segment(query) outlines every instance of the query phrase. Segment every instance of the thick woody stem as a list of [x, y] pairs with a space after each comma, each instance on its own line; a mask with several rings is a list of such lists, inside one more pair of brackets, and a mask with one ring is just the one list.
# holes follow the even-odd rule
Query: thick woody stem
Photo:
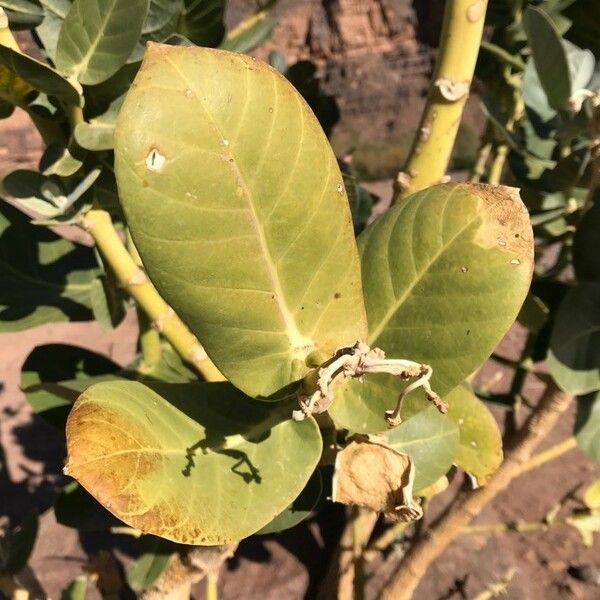
[[451, 507], [416, 544], [411, 547], [400, 563], [395, 574], [386, 587], [383, 596], [384, 600], [409, 600], [429, 566], [498, 493], [504, 490], [512, 480], [520, 475], [530, 459], [536, 446], [544, 439], [570, 404], [572, 397], [559, 389], [554, 382], [550, 382], [538, 405], [519, 432], [515, 435], [515, 440], [508, 448], [504, 462], [485, 486], [474, 491], [461, 493]]
[[442, 181], [445, 175], [465, 104], [469, 93], [482, 36], [486, 10], [487, 0], [447, 0], [445, 7], [441, 39], [427, 101], [416, 136], [407, 161], [395, 184], [394, 202], [398, 202], [410, 194]]
[[221, 381], [223, 377], [207, 356], [197, 339], [160, 296], [144, 272], [135, 262], [125, 247], [114, 227], [109, 213], [100, 209], [92, 209], [85, 214], [82, 225], [92, 236], [103, 258], [112, 270], [119, 283], [144, 311], [155, 328], [162, 333], [184, 360], [192, 364], [207, 381]]

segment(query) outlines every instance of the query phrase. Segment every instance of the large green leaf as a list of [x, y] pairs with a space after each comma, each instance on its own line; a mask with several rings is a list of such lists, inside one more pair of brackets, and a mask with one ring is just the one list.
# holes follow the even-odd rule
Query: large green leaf
[[74, 320], [88, 320], [92, 317], [89, 301], [90, 285], [97, 273], [96, 262], [91, 249], [77, 245], [56, 235], [48, 229], [32, 225], [27, 217], [5, 202], [0, 201], [0, 331], [18, 331], [46, 323]]
[[408, 455], [412, 458], [415, 466], [415, 474], [414, 489], [416, 493], [432, 484], [449, 471], [454, 461], [459, 447], [459, 430], [455, 422], [445, 415], [440, 414], [435, 407], [427, 407], [406, 420], [387, 434], [390, 445], [398, 451]]
[[116, 381], [94, 384], [77, 400], [67, 423], [68, 471], [110, 511], [132, 527], [181, 543], [207, 545], [222, 544], [251, 535], [272, 520], [302, 491], [320, 458], [322, 443], [319, 430], [313, 418], [299, 423], [290, 419], [291, 406], [265, 403], [248, 399], [229, 384], [152, 384], [153, 390], [138, 382]]
[[523, 21], [538, 76], [551, 107], [558, 110], [564, 109], [571, 94], [571, 78], [567, 53], [559, 32], [550, 18], [541, 8], [529, 6], [524, 14]]
[[55, 96], [68, 104], [76, 105], [80, 104], [81, 100], [79, 93], [67, 80], [49, 66], [26, 55], [18, 52], [9, 47], [0, 45], [0, 98], [18, 104], [30, 90], [34, 89], [50, 96]]
[[503, 457], [502, 446], [502, 436], [497, 423], [494, 417], [484, 403], [475, 396], [472, 391], [463, 385], [459, 385], [444, 398], [449, 406], [448, 417], [457, 424], [460, 436], [458, 448], [454, 463], [473, 476], [481, 486], [485, 484], [487, 480], [497, 469], [500, 465]]
[[[384, 214], [358, 237], [364, 293], [369, 325], [369, 346], [382, 348], [388, 357], [409, 359], [431, 365], [433, 369], [432, 388], [442, 396], [448, 393], [483, 363], [517, 316], [528, 290], [533, 264], [533, 245], [531, 228], [526, 210], [516, 193], [508, 188], [466, 184], [444, 184], [416, 193]], [[361, 432], [386, 431], [385, 411], [393, 408], [404, 383], [388, 375], [365, 376], [363, 383], [352, 379], [340, 386], [329, 412], [338, 426]]]
[[64, 21], [59, 35], [56, 52], [56, 65], [59, 71], [68, 76], [77, 78], [81, 83], [91, 85], [97, 84], [107, 79], [123, 66], [134, 48], [141, 34], [148, 10], [149, 0], [129, 0], [125, 2], [117, 0], [75, 0], [72, 5]]
[[315, 117], [300, 96], [278, 72], [253, 58], [216, 50], [151, 44], [141, 69], [119, 115], [115, 137], [116, 171], [122, 203], [135, 241], [151, 279], [165, 299], [200, 338], [210, 357], [231, 382], [251, 396], [269, 396], [302, 377], [308, 370], [307, 362], [315, 351], [330, 357], [336, 348], [366, 337], [359, 266], [349, 207], [337, 161]]
[[597, 462], [600, 462], [600, 393], [594, 393], [583, 396], [577, 398], [577, 416], [575, 426], [575, 435], [579, 448]]
[[548, 366], [552, 375], [564, 390], [573, 394], [586, 394], [600, 389], [600, 283], [592, 282], [584, 282], [569, 290], [563, 300], [557, 313], [550, 343], [548, 358]]

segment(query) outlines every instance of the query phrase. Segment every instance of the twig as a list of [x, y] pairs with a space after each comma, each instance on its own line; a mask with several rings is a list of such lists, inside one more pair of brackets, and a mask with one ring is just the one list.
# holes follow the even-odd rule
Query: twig
[[572, 397], [559, 389], [554, 382], [550, 381], [542, 398], [520, 431], [516, 434], [514, 443], [510, 445], [503, 463], [486, 485], [474, 491], [461, 493], [450, 508], [418, 542], [409, 550], [401, 561], [395, 574], [386, 586], [383, 597], [387, 600], [409, 600], [429, 566], [498, 493], [504, 490], [514, 478], [521, 474], [523, 467], [530, 459], [535, 448], [553, 428], [560, 416], [570, 405]]

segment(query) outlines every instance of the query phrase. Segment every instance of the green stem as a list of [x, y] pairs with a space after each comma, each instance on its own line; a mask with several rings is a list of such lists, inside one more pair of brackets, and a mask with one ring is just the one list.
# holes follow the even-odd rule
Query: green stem
[[[136, 303], [136, 311], [138, 319], [139, 331], [139, 341], [142, 358], [142, 368], [149, 370], [160, 361], [162, 353], [160, 334], [153, 326], [144, 310]], [[143, 269], [141, 258], [134, 244], [129, 230], [127, 230], [126, 243], [127, 241], [127, 248], [133, 260], [140, 269]]]
[[421, 120], [418, 132], [403, 170], [398, 176], [395, 186], [394, 202], [398, 202], [410, 194], [441, 181], [446, 172], [473, 76], [484, 25], [487, 0], [447, 0], [445, 4], [442, 32], [432, 81], [429, 88], [428, 98]]

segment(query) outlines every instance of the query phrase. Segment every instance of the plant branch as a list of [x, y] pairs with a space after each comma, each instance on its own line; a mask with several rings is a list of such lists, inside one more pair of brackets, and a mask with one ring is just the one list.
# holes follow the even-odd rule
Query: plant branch
[[385, 587], [384, 596], [386, 600], [409, 600], [429, 566], [498, 493], [502, 491], [523, 471], [523, 467], [530, 459], [536, 447], [552, 429], [561, 415], [571, 403], [572, 397], [559, 389], [555, 383], [551, 380], [538, 404], [526, 422], [516, 435], [513, 443], [509, 445], [504, 461], [485, 486], [473, 491], [460, 493], [450, 508], [416, 544], [412, 546], [401, 561], [395, 574]]
[[542, 465], [561, 456], [572, 449], [577, 448], [577, 442], [575, 436], [570, 436], [561, 442], [547, 449], [532, 456], [528, 461], [523, 464], [520, 474], [521, 475]]
[[160, 296], [144, 272], [136, 263], [123, 244], [113, 224], [109, 212], [99, 209], [90, 209], [83, 218], [82, 225], [92, 236], [103, 258], [113, 271], [119, 283], [133, 298], [144, 311], [154, 327], [169, 341], [182, 358], [194, 366], [206, 381], [217, 381], [223, 379], [221, 374], [209, 359], [198, 341], [172, 309]]
[[445, 175], [460, 122], [464, 106], [468, 97], [482, 36], [486, 10], [487, 0], [446, 0], [440, 45], [437, 56], [432, 82], [429, 87], [428, 98], [415, 139], [403, 171], [399, 173], [395, 185], [394, 202], [398, 202], [410, 194], [440, 182]]

